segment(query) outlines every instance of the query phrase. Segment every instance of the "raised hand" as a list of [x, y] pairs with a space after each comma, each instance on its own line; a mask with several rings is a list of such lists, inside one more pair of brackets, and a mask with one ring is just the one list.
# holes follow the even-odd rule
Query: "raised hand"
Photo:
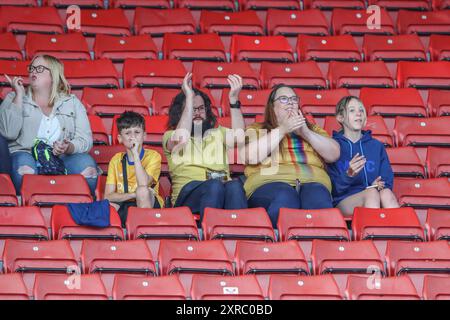
[[23, 85], [23, 79], [20, 77], [13, 77], [13, 79], [11, 79], [8, 75], [4, 74], [5, 77], [14, 91], [15, 91], [17, 96], [22, 97], [25, 95], [25, 89]]
[[185, 96], [190, 98], [194, 97], [194, 92], [192, 88], [192, 73], [190, 72], [188, 72], [183, 79], [182, 90], [184, 92]]
[[366, 161], [365, 157], [363, 156], [359, 156], [359, 153], [357, 153], [352, 159], [349, 164], [349, 167], [347, 171], [347, 175], [350, 177], [354, 177], [359, 174], [360, 171], [364, 168]]
[[235, 104], [239, 99], [239, 94], [242, 89], [243, 85], [243, 81], [241, 77], [237, 74], [233, 74], [228, 76], [227, 80], [230, 85], [231, 91], [230, 89], [229, 96], [229, 100], [231, 104]]

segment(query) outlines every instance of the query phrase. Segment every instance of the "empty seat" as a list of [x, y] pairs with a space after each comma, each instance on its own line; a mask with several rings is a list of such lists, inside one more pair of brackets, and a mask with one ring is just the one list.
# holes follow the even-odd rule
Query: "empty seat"
[[182, 82], [186, 72], [186, 70], [181, 61], [175, 60], [149, 60], [127, 59], [124, 64], [123, 75], [125, 87], [129, 88], [133, 87], [148, 88], [156, 87], [175, 88], [181, 88]]
[[[393, 140], [384, 121], [382, 117], [377, 115], [375, 116], [368, 116], [366, 125], [363, 130], [371, 130], [373, 137], [383, 143], [384, 145], [389, 147], [394, 146]], [[342, 129], [341, 125], [337, 121], [335, 116], [326, 116], [323, 127], [328, 134], [331, 135], [333, 131], [339, 131]]]
[[257, 15], [255, 11], [227, 12], [216, 12], [203, 10], [201, 14], [200, 21], [200, 29], [202, 33], [216, 33], [221, 36], [234, 34], [255, 35], [264, 35], [264, 27]]
[[354, 276], [349, 276], [346, 291], [346, 295], [349, 300], [420, 300], [420, 296], [418, 294], [416, 289], [408, 276], [380, 278], [380, 277], [368, 280], [366, 277]]
[[401, 177], [426, 178], [426, 174], [425, 169], [417, 153], [413, 147], [398, 147], [396, 148], [387, 148], [386, 150], [389, 160], [392, 169], [395, 177]]
[[425, 228], [427, 231], [428, 239], [431, 241], [445, 240], [450, 241], [450, 211], [446, 210], [428, 209], [427, 212], [427, 219], [425, 224]]
[[397, 23], [397, 28], [400, 33], [405, 34], [416, 33], [421, 36], [427, 36], [431, 34], [448, 34], [450, 25], [450, 12], [446, 11], [417, 12], [413, 12], [404, 10], [400, 10], [398, 14]]
[[240, 240], [271, 242], [276, 241], [275, 234], [270, 220], [264, 208], [258, 208], [234, 210], [219, 209], [206, 207], [202, 223], [202, 227], [205, 240], [214, 240], [219, 239], [223, 240], [230, 257], [234, 256], [236, 241]]
[[339, 209], [334, 208], [330, 209], [323, 209], [309, 210], [297, 209], [281, 208], [277, 224], [281, 242], [282, 241], [297, 240], [307, 259], [310, 260], [311, 247], [313, 239], [320, 239], [332, 241], [350, 241], [350, 237], [345, 220]]
[[95, 59], [109, 58], [114, 62], [123, 62], [126, 58], [141, 59], [158, 59], [158, 49], [150, 36], [144, 35], [121, 37], [109, 35], [98, 34], [95, 39], [94, 50]]
[[119, 76], [111, 60], [107, 59], [97, 59], [99, 60], [75, 61], [65, 61], [64, 64], [65, 76], [71, 86], [72, 90], [80, 90], [87, 86], [87, 87], [102, 88], [119, 88]]
[[377, 88], [362, 88], [360, 92], [360, 97], [367, 111], [367, 115], [380, 115], [384, 117], [394, 117], [400, 115], [404, 116], [423, 117], [427, 117], [427, 109], [418, 90], [413, 88], [402, 88], [398, 89], [390, 88], [385, 89]]
[[175, 59], [183, 61], [192, 61], [196, 60], [213, 61], [226, 61], [226, 55], [224, 46], [217, 34], [214, 33], [208, 34], [188, 35], [172, 34], [168, 33], [164, 35], [163, 52], [164, 59]]
[[157, 257], [160, 240], [165, 239], [191, 240], [196, 241], [201, 240], [198, 232], [196, 223], [190, 209], [186, 207], [155, 209], [147, 209], [132, 207], [129, 210], [126, 224], [127, 226], [127, 235], [128, 239], [142, 239], [146, 240], [148, 245], [151, 250], [153, 255]]
[[14, 6], [36, 6], [38, 5], [37, 0], [5, 0], [1, 2], [1, 5]]
[[99, 116], [93, 115], [88, 115], [88, 117], [91, 129], [92, 130], [93, 142], [94, 145], [109, 145], [109, 140], [108, 133], [101, 118]]
[[427, 275], [424, 278], [423, 299], [427, 300], [450, 300], [450, 276], [436, 276]]
[[435, 274], [449, 275], [450, 265], [450, 248], [447, 241], [421, 242], [407, 242], [389, 241], [387, 245], [386, 254], [386, 258], [387, 268], [389, 276], [399, 276], [407, 274], [413, 282], [418, 292], [422, 292], [424, 275]]
[[[241, 110], [244, 116], [254, 116], [258, 114], [264, 114], [265, 107], [268, 101], [269, 96], [271, 92], [271, 89], [266, 89], [264, 90], [242, 90], [239, 94], [239, 100], [241, 103]], [[221, 105], [226, 115], [230, 114], [229, 99], [228, 94], [229, 90], [224, 90], [222, 94]]]
[[426, 62], [410, 62], [402, 61], [398, 63], [397, 74], [397, 82], [399, 87], [413, 87], [419, 89], [450, 89], [450, 61]]
[[266, 10], [270, 8], [286, 9], [293, 10], [300, 10], [300, 5], [298, 1], [288, 0], [239, 0], [241, 11], [246, 10]]
[[28, 7], [6, 6], [1, 6], [0, 8], [1, 26], [8, 32], [12, 32], [18, 34], [24, 34], [28, 32], [51, 33], [49, 34], [64, 33], [64, 28], [63, 23], [56, 9], [52, 7]]
[[261, 288], [255, 276], [251, 275], [228, 277], [209, 275], [194, 275], [192, 281], [191, 296], [193, 300], [264, 300], [264, 296]]
[[23, 59], [21, 50], [19, 45], [14, 35], [10, 32], [5, 32], [7, 33], [1, 33], [0, 36], [0, 59], [15, 60], [21, 60]]
[[80, 25], [83, 35], [91, 37], [97, 34], [103, 34], [127, 36], [131, 35], [129, 23], [122, 9], [82, 9], [80, 17], [81, 25]]
[[45, 275], [37, 275], [35, 280], [34, 291], [34, 296], [35, 300], [108, 300], [108, 296], [104, 285], [99, 274], [91, 274], [81, 275], [81, 274], [70, 277], [63, 275], [43, 274]]
[[433, 118], [427, 118], [423, 119], [419, 118], [403, 117], [396, 117], [395, 126], [393, 131], [397, 146], [413, 146], [417, 147], [430, 146], [437, 146], [446, 147], [450, 146], [450, 128], [445, 117]]
[[428, 147], [427, 156], [426, 160], [429, 176], [433, 178], [436, 177], [450, 177], [450, 154], [448, 149], [441, 148], [437, 147]]
[[306, 62], [287, 64], [264, 62], [261, 65], [261, 79], [263, 87], [268, 89], [273, 87], [278, 84], [284, 84], [292, 87], [308, 89], [325, 89], [327, 86], [326, 80], [315, 61], [306, 61]]
[[450, 115], [450, 90], [435, 90], [431, 89], [433, 90], [429, 90], [428, 101], [428, 109], [431, 116], [435, 116], [437, 117], [442, 116], [446, 116]]
[[448, 35], [431, 35], [430, 38], [429, 49], [431, 57], [431, 59], [435, 61], [444, 60], [450, 60], [450, 36]]
[[416, 61], [426, 61], [427, 59], [426, 51], [419, 37], [413, 33], [408, 35], [392, 35], [388, 36], [372, 35], [364, 35], [363, 50], [366, 61], [371, 61], [382, 60], [386, 62], [393, 62], [401, 60]]
[[450, 7], [450, 2], [447, 0], [432, 0], [433, 9], [436, 10], [442, 10], [449, 9]]
[[236, 61], [263, 62], [261, 61], [284, 62], [295, 62], [293, 51], [286, 38], [282, 36], [255, 36], [233, 35], [231, 45], [231, 60], [235, 62]]
[[31, 61], [14, 61], [0, 60], [0, 86], [5, 87], [11, 87], [7, 79], [6, 80], [5, 74], [11, 78], [17, 76], [23, 78], [24, 85], [29, 85], [29, 76], [27, 66]]
[[20, 274], [15, 273], [13, 274], [0, 274], [0, 300], [30, 300], [29, 296], [27, 292], [27, 289]]
[[380, 8], [380, 16], [379, 25], [375, 25], [375, 21], [373, 21], [373, 26], [371, 23], [373, 19], [371, 17], [373, 13], [365, 9], [361, 10], [355, 10], [337, 9], [333, 10], [331, 26], [334, 35], [345, 34], [350, 34], [356, 36], [360, 36], [366, 34], [375, 34], [390, 35], [395, 34], [395, 26], [390, 16], [385, 9]]
[[0, 185], [2, 185], [2, 188], [0, 190], [0, 207], [7, 206], [5, 207], [14, 206], [18, 206], [18, 200], [16, 196], [16, 192], [13, 184], [9, 175], [5, 174], [0, 174]]
[[94, 145], [92, 149], [90, 150], [90, 154], [96, 162], [98, 166], [102, 170], [104, 174], [107, 174], [109, 163], [113, 156], [118, 153], [121, 152], [125, 152], [125, 147], [122, 145], [106, 146], [108, 145]]
[[168, 9], [171, 7], [170, 2], [170, 0], [111, 0], [110, 3], [110, 7], [120, 8], [127, 9], [135, 9], [136, 7], [140, 7], [164, 9]]
[[217, 89], [230, 88], [227, 78], [230, 74], [239, 74], [243, 80], [243, 89], [256, 89], [260, 87], [258, 74], [254, 71], [248, 62], [244, 61], [229, 63], [215, 62], [195, 61], [193, 64], [193, 83], [200, 88]]
[[166, 33], [176, 33], [193, 34], [196, 30], [196, 25], [193, 17], [188, 8], [181, 8], [168, 10], [152, 9], [137, 7], [134, 20], [134, 29], [137, 34], [149, 34], [153, 37], [161, 37]]
[[368, 62], [347, 62], [331, 61], [329, 66], [328, 77], [331, 88], [338, 88], [342, 87], [347, 88], [358, 89], [363, 87], [386, 88], [393, 88], [395, 85], [391, 75], [384, 62], [380, 61]]
[[309, 60], [314, 60], [320, 62], [326, 62], [334, 60], [337, 61], [349, 61], [354, 62], [362, 60], [360, 51], [352, 36], [348, 35], [322, 36], [315, 36], [302, 35], [298, 36], [297, 49], [298, 59], [302, 61]]
[[210, 10], [231, 11], [235, 11], [235, 2], [232, 0], [174, 0], [178, 7], [187, 8], [191, 10]]
[[280, 10], [270, 8], [267, 13], [267, 25], [268, 35], [282, 35], [286, 37], [295, 37], [299, 34], [317, 35], [324, 36], [329, 34], [329, 29], [326, 18], [321, 11], [317, 9], [300, 11]]
[[[144, 144], [149, 145], [162, 145], [162, 138], [166, 130], [167, 130], [168, 120], [169, 119], [167, 115], [155, 115], [153, 116], [144, 116], [145, 120], [145, 126], [146, 136], [144, 140]], [[119, 116], [117, 114], [113, 119], [112, 135], [113, 139], [113, 144], [119, 144], [117, 136], [118, 136], [118, 131], [117, 127], [116, 122]]]
[[49, 6], [54, 6], [58, 8], [65, 8], [70, 6], [71, 5], [76, 5], [82, 8], [103, 8], [104, 6], [103, 1], [101, 0], [49, 0], [43, 0], [43, 4]]
[[359, 9], [364, 9], [365, 5], [364, 1], [360, 0], [309, 0], [305, 0], [303, 1], [305, 9], [306, 8], [316, 8], [322, 10], [332, 10], [336, 8]]
[[296, 276], [294, 275], [271, 275], [269, 287], [269, 299], [272, 300], [342, 300], [342, 296], [332, 275], [307, 276], [301, 275]]
[[113, 299], [116, 300], [186, 300], [186, 296], [185, 291], [177, 276], [171, 276], [149, 277], [138, 276], [122, 275], [118, 274], [115, 278], [113, 289]]
[[334, 116], [336, 112], [336, 106], [340, 99], [346, 96], [350, 95], [348, 89], [344, 88], [338, 88], [340, 89], [318, 91], [306, 90], [295, 90], [300, 99], [299, 104], [303, 113], [309, 113], [316, 117]]
[[370, 0], [368, 5], [377, 5], [391, 11], [394, 11], [402, 9], [409, 10], [427, 11], [431, 9], [430, 6], [430, 1], [424, 0]]

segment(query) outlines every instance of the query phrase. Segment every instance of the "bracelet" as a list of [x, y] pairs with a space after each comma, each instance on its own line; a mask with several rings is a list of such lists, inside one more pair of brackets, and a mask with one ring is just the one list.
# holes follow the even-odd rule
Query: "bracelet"
[[230, 102], [230, 108], [235, 109], [240, 109], [241, 105], [240, 101], [239, 100], [235, 102], [237, 103], [231, 104]]

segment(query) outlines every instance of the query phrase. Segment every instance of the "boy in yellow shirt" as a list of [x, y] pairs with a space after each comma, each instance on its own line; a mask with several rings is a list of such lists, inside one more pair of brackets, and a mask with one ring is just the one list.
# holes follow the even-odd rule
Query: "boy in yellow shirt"
[[118, 141], [125, 146], [126, 152], [117, 153], [111, 160], [109, 165], [104, 198], [110, 201], [111, 205], [115, 207], [119, 214], [124, 228], [128, 213], [128, 208], [132, 206], [136, 206], [140, 208], [161, 208], [163, 204], [163, 200], [158, 194], [159, 185], [158, 181], [161, 168], [161, 155], [156, 151], [143, 148], [143, 143], [146, 135], [145, 128], [145, 120], [143, 116], [134, 112], [126, 111], [117, 119], [118, 135]]

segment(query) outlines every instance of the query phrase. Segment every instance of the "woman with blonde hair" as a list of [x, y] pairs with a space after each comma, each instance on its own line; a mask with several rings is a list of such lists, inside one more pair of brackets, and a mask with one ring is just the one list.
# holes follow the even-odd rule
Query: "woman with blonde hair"
[[64, 69], [62, 63], [53, 56], [45, 55], [34, 56], [28, 68], [30, 82], [27, 91], [24, 87], [22, 78], [5, 75], [14, 91], [7, 95], [0, 107], [0, 133], [8, 142], [12, 163], [11, 178], [19, 194], [24, 174], [38, 174], [39, 163], [32, 154], [32, 150], [37, 141], [41, 141], [51, 148], [53, 155], [62, 160], [68, 174], [82, 174], [86, 179], [92, 193], [94, 193], [97, 177], [97, 167], [95, 162], [88, 154], [93, 142], [92, 133], [85, 108], [76, 96], [70, 93], [70, 87], [64, 75]]

